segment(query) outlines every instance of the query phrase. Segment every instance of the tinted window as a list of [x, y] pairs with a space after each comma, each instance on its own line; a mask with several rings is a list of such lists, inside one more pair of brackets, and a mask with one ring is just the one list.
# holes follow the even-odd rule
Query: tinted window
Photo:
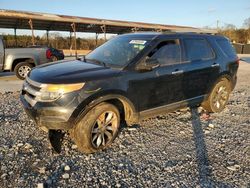
[[171, 41], [166, 41], [159, 44], [156, 49], [153, 50], [149, 56], [152, 58], [157, 59], [161, 65], [167, 65], [180, 63], [181, 59], [181, 54], [179, 42], [178, 40], [169, 40]]
[[213, 52], [211, 48], [205, 39], [185, 39], [184, 42], [185, 47], [186, 51], [187, 60], [189, 61], [200, 60], [204, 60], [213, 58]]
[[226, 56], [231, 57], [235, 57], [236, 55], [236, 54], [235, 50], [228, 40], [224, 39], [219, 39], [217, 40], [216, 40], [219, 46]]

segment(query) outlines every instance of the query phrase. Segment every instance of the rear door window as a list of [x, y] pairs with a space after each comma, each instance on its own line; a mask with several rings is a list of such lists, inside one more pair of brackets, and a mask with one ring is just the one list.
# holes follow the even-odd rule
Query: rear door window
[[230, 40], [224, 39], [217, 39], [216, 41], [223, 53], [228, 57], [235, 57], [237, 56], [235, 50], [229, 41]]
[[178, 39], [174, 40], [170, 40], [162, 42], [151, 52], [148, 56], [159, 61], [160, 65], [166, 66], [165, 65], [179, 64], [181, 61], [181, 52], [180, 43]]
[[205, 39], [201, 38], [186, 38], [188, 39], [184, 39], [184, 43], [186, 55], [186, 61], [204, 60], [208, 60], [214, 58], [214, 54], [213, 51], [208, 43]]

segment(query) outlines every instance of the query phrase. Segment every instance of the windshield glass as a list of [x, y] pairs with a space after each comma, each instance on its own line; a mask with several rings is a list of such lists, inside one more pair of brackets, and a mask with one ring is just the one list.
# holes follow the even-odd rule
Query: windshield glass
[[140, 39], [136, 39], [129, 37], [117, 37], [105, 43], [90, 53], [86, 56], [86, 59], [93, 60], [101, 62], [107, 66], [114, 67], [123, 67], [129, 63], [139, 52], [143, 50], [148, 43], [148, 40]]

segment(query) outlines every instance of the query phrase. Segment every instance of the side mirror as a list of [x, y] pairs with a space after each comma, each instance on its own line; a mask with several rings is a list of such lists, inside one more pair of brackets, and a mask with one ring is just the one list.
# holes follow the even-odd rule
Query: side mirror
[[159, 67], [159, 65], [160, 65], [158, 60], [153, 58], [146, 58], [146, 59], [137, 65], [136, 70], [141, 71], [150, 71], [154, 69], [155, 68]]

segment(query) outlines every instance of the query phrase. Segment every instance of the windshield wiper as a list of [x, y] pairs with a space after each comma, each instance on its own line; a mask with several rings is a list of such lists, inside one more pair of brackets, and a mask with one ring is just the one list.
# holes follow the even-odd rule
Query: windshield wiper
[[91, 61], [98, 64], [103, 65], [105, 68], [106, 66], [106, 64], [102, 61], [95, 59], [91, 59], [85, 58], [85, 61]]

